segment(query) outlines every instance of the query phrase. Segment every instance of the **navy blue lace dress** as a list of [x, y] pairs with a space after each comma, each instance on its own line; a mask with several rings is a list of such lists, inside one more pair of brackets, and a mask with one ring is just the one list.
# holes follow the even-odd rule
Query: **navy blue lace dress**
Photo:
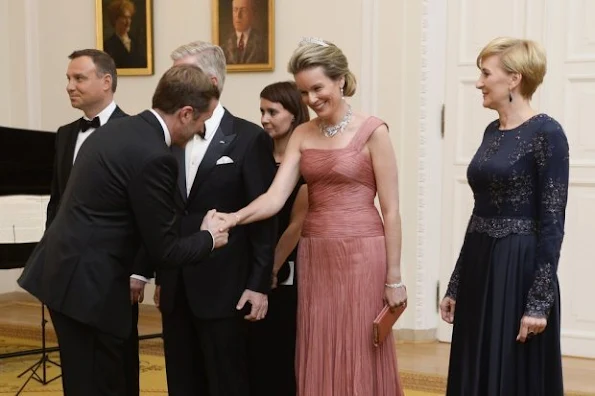
[[[544, 113], [531, 118], [518, 127], [510, 130], [500, 130], [498, 120], [488, 124], [480, 147], [469, 165], [467, 176], [474, 195], [474, 207], [460, 255], [450, 281], [446, 294], [456, 301], [447, 390], [448, 396], [563, 396], [563, 388], [560, 343], [560, 298], [557, 274], [557, 269], [563, 235], [568, 186], [569, 154], [567, 139], [559, 123]], [[531, 338], [524, 344], [516, 341], [522, 315], [548, 318], [548, 324], [544, 332]]]

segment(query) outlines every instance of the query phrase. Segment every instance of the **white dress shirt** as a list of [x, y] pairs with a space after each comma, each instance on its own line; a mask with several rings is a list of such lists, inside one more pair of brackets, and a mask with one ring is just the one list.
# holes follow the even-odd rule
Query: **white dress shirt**
[[171, 145], [171, 135], [169, 130], [165, 122], [162, 118], [153, 108], [148, 111], [152, 112], [157, 119], [161, 126], [163, 130], [165, 142], [168, 147], [172, 146]]
[[[95, 131], [95, 128], [88, 128], [85, 132], [79, 131], [76, 142], [74, 151], [73, 160], [73, 164], [74, 164], [79, 150], [84, 141]], [[117, 106], [113, 100], [108, 106], [101, 111], [98, 115], [100, 122], [100, 126], [105, 125], [115, 110]], [[82, 116], [85, 120], [90, 121], [86, 116]]]
[[187, 196], [189, 195], [200, 164], [220, 124], [224, 114], [224, 110], [222, 104], [218, 103], [211, 116], [205, 123], [205, 134], [204, 138], [197, 135], [194, 135], [193, 139], [188, 142], [185, 148], [185, 161]]

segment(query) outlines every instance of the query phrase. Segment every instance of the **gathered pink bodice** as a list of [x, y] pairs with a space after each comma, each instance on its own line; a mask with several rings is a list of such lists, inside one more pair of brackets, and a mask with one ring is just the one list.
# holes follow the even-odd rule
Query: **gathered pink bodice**
[[309, 209], [303, 225], [302, 235], [310, 237], [337, 237], [380, 236], [384, 234], [381, 218], [374, 204], [374, 200], [376, 193], [376, 183], [370, 154], [362, 150], [370, 135], [383, 121], [375, 117], [370, 117], [365, 121], [346, 147], [339, 149], [306, 149], [302, 151], [302, 159], [300, 163], [300, 170], [308, 186]]

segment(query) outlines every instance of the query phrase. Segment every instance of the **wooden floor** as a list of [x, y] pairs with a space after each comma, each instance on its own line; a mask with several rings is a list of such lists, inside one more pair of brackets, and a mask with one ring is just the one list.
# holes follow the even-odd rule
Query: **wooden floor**
[[[446, 376], [448, 367], [449, 344], [441, 343], [409, 344], [405, 343], [397, 345], [399, 369], [409, 371]], [[0, 296], [0, 325], [21, 326], [25, 328], [34, 328], [41, 323], [41, 306], [25, 294]], [[595, 396], [595, 360], [564, 357], [563, 362], [565, 389]], [[160, 313], [153, 306], [147, 305], [141, 305], [139, 321], [139, 331], [141, 335], [160, 333], [161, 329]], [[51, 320], [48, 324], [48, 330], [52, 332]]]

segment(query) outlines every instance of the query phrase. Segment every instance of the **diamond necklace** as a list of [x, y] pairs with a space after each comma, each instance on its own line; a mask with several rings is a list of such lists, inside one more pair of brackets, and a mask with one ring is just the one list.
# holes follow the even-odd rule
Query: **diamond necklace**
[[338, 133], [343, 131], [352, 119], [352, 110], [351, 105], [347, 104], [348, 108], [347, 112], [339, 123], [335, 125], [328, 125], [320, 121], [319, 127], [321, 131], [326, 137], [331, 138]]

